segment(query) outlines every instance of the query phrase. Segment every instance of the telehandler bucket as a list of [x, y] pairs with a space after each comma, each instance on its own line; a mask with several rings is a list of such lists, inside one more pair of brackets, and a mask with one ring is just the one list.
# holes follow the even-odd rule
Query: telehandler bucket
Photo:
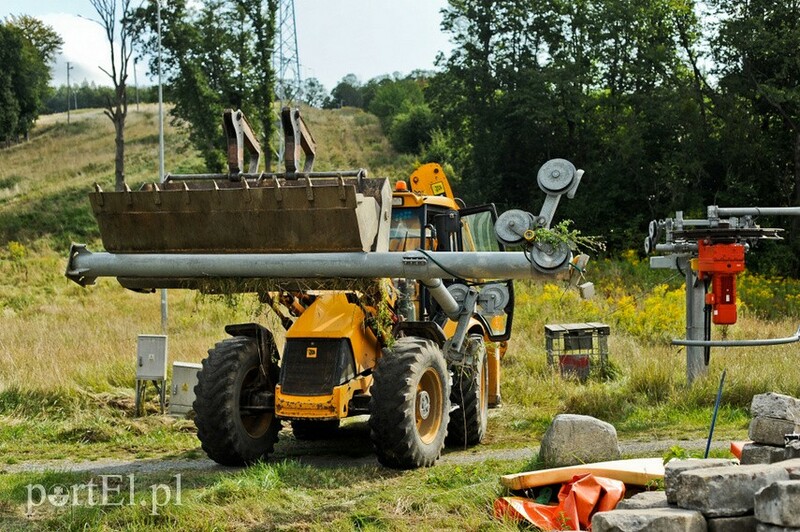
[[[228, 142], [228, 174], [168, 175], [162, 184], [148, 183], [136, 191], [103, 192], [98, 185], [89, 198], [107, 251], [120, 253], [271, 253], [388, 251], [388, 234], [391, 193], [387, 179], [366, 179], [366, 170], [342, 172], [312, 173], [315, 143], [298, 112], [285, 108], [282, 114], [285, 142], [285, 173], [257, 173], [261, 154], [260, 145], [241, 111], [226, 111], [222, 122]], [[302, 148], [306, 162], [301, 173], [297, 171]], [[249, 161], [245, 162], [245, 152], [250, 153]]]
[[388, 179], [363, 179], [365, 171], [358, 171], [355, 177], [315, 177], [322, 174], [306, 174], [300, 179], [289, 179], [277, 173], [233, 181], [222, 175], [199, 178], [195, 176], [171, 176], [162, 184], [146, 184], [138, 191], [104, 192], [98, 188], [89, 196], [104, 245], [109, 252], [124, 253], [287, 253], [312, 252], [387, 251], [388, 245], [389, 210], [391, 199]]

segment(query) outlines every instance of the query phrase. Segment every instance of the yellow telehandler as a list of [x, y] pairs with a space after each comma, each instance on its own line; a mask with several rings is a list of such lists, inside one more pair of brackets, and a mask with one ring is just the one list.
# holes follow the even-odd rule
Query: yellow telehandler
[[[574, 196], [583, 172], [560, 158], [546, 163], [538, 173], [538, 185], [547, 195], [539, 216], [513, 209], [498, 218], [493, 204], [467, 208], [454, 194], [440, 165], [425, 164], [391, 190], [387, 178], [367, 179], [366, 171], [312, 172], [316, 145], [297, 110], [283, 109], [285, 173], [257, 173], [261, 151], [241, 111], [226, 111], [223, 122], [228, 142], [228, 174], [168, 175], [163, 183], [146, 184], [139, 191], [105, 192], [98, 187], [89, 195], [107, 252], [94, 254], [78, 243], [72, 247], [66, 276], [85, 286], [100, 276], [114, 276], [128, 289], [184, 288], [216, 293], [255, 292], [272, 310], [285, 331], [282, 350], [271, 330], [257, 323], [227, 325], [229, 337], [210, 349], [199, 373], [194, 406], [198, 437], [207, 455], [222, 465], [243, 465], [262, 459], [272, 452], [284, 419], [290, 423], [296, 439], [311, 439], [329, 436], [346, 417], [368, 414], [371, 440], [381, 464], [402, 469], [433, 465], [446, 443], [464, 447], [479, 443], [486, 433], [487, 409], [500, 403], [500, 361], [511, 333], [514, 304], [512, 279], [529, 278], [565, 270], [572, 257], [566, 244], [537, 241], [535, 229], [549, 226], [561, 195]], [[305, 154], [304, 169], [297, 171], [301, 154]], [[521, 251], [503, 251], [510, 244]]]

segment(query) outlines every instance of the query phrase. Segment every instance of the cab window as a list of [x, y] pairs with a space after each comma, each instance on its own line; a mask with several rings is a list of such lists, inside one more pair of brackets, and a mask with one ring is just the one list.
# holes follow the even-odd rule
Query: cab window
[[390, 234], [389, 251], [399, 251], [414, 250], [420, 248], [421, 238], [421, 230], [420, 209], [396, 208], [392, 210], [392, 217], [390, 229]]

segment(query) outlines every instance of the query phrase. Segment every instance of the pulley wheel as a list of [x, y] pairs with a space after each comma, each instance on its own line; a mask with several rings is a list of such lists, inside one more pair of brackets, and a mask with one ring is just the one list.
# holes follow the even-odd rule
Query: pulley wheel
[[566, 243], [562, 242], [555, 244], [537, 242], [531, 247], [530, 252], [533, 267], [543, 273], [552, 273], [560, 270], [566, 267], [571, 257], [571, 252], [569, 247]]
[[461, 304], [465, 301], [466, 297], [469, 292], [469, 289], [465, 284], [456, 283], [447, 287], [448, 291], [459, 304]]
[[644, 250], [646, 255], [649, 255], [654, 249], [654, 242], [651, 236], [649, 236], [644, 239]]
[[564, 159], [553, 159], [548, 161], [540, 168], [537, 178], [540, 189], [546, 193], [551, 194], [561, 194], [565, 192], [572, 186], [576, 172], [575, 166], [570, 162]]
[[509, 292], [505, 285], [499, 284], [491, 284], [484, 286], [480, 293], [478, 301], [482, 310], [481, 314], [487, 316], [494, 316], [501, 315], [508, 304], [510, 300]]
[[495, 231], [497, 238], [502, 244], [511, 246], [523, 244], [525, 232], [535, 226], [533, 215], [525, 211], [517, 209], [513, 209], [505, 212], [500, 215], [495, 223]]

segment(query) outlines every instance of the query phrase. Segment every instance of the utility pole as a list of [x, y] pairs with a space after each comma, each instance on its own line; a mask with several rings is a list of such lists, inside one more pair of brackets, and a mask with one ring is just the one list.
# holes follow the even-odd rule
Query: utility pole
[[70, 122], [70, 115], [71, 97], [70, 90], [71, 92], [70, 77], [70, 72], [74, 67], [70, 65], [70, 62], [67, 62], [67, 105], [68, 125]]
[[[158, 57], [158, 104], [159, 126], [159, 176], [162, 184], [165, 180], [164, 141], [163, 93], [162, 86], [162, 57], [161, 24], [161, 0], [156, 0], [157, 8]], [[162, 334], [167, 335], [167, 289], [161, 289], [161, 320]], [[137, 107], [138, 105], [138, 91], [137, 93]]]

